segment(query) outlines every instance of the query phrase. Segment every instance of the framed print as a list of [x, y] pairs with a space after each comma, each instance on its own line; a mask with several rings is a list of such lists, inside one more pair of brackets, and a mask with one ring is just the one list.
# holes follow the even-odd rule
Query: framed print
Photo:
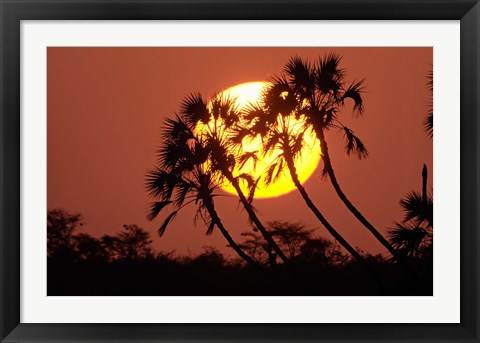
[[1, 219], [1, 340], [6, 342], [33, 341], [264, 341], [479, 341], [478, 294], [478, 153], [479, 5], [477, 1], [303, 2], [209, 2], [51, 1], [19, 2], [2, 0]]

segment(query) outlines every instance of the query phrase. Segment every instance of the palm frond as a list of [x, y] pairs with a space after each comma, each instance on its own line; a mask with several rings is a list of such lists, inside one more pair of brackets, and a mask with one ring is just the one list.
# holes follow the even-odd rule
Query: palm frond
[[273, 175], [277, 166], [277, 164], [276, 163], [272, 163], [268, 168], [265, 174], [264, 173], [264, 178], [263, 180], [265, 185], [268, 186], [272, 183], [273, 179]]
[[289, 77], [289, 84], [296, 92], [300, 93], [303, 98], [308, 97], [313, 93], [315, 86], [315, 77], [311, 63], [307, 60], [302, 60], [299, 56], [295, 56], [289, 60], [284, 68], [284, 72], [285, 71]]
[[189, 149], [187, 145], [179, 144], [175, 141], [165, 140], [163, 145], [158, 149], [157, 154], [157, 161], [159, 165], [165, 168], [170, 169], [175, 168], [181, 160], [189, 159], [192, 154], [191, 150]]
[[261, 176], [254, 181], [254, 182], [250, 188], [249, 186], [249, 193], [247, 199], [247, 200], [250, 205], [253, 201], [255, 192], [258, 186], [258, 184], [261, 178]]
[[285, 76], [273, 76], [270, 81], [270, 85], [263, 90], [261, 98], [265, 108], [264, 114], [265, 118], [269, 123], [273, 123], [278, 115], [288, 116], [293, 113], [298, 105], [294, 90], [290, 88], [288, 80]]
[[250, 132], [250, 135], [253, 137], [259, 135], [263, 137], [264, 136], [268, 133], [271, 126], [268, 121], [262, 120], [256, 120], [254, 124], [249, 128]]
[[359, 81], [354, 81], [345, 91], [343, 94], [342, 99], [342, 103], [344, 103], [344, 100], [348, 98], [352, 99], [354, 102], [354, 108], [353, 106], [354, 113], [359, 113], [357, 114], [362, 115], [364, 112], [364, 104], [363, 97], [362, 93], [364, 92], [364, 84], [365, 80], [363, 79]]
[[276, 162], [271, 164], [268, 168], [264, 176], [263, 180], [265, 185], [268, 186], [278, 180], [280, 176], [283, 171], [284, 165], [284, 159], [280, 158], [276, 160], [278, 161]]
[[147, 219], [150, 221], [152, 221], [156, 218], [163, 208], [172, 203], [172, 201], [171, 201], [167, 200], [169, 201], [152, 202], [147, 215]]
[[185, 145], [189, 139], [193, 139], [194, 137], [192, 129], [187, 125], [189, 124], [177, 115], [174, 119], [168, 118], [165, 120], [164, 125], [162, 129], [162, 137], [167, 140], [172, 141], [181, 142]]
[[158, 229], [158, 233], [160, 237], [163, 236], [164, 233], [166, 229], [170, 222], [174, 219], [177, 214], [177, 211], [173, 211], [164, 221], [160, 228]]
[[199, 121], [206, 125], [210, 120], [210, 112], [208, 108], [207, 102], [205, 101], [200, 93], [192, 93], [182, 100], [180, 107], [180, 112], [182, 116], [186, 121], [190, 128], [194, 128]]
[[165, 201], [170, 199], [175, 188], [180, 179], [177, 176], [160, 168], [155, 169], [147, 172], [146, 181], [146, 186], [147, 190], [151, 196], [155, 198], [159, 198]]
[[279, 147], [281, 147], [283, 142], [282, 139], [283, 138], [282, 133], [277, 131], [278, 130], [271, 130], [265, 138], [263, 145], [262, 153], [264, 157], [265, 156], [271, 153]]
[[228, 95], [217, 95], [212, 98], [211, 103], [211, 113], [214, 119], [216, 120], [220, 119], [224, 125], [228, 128], [238, 121], [241, 113], [238, 106], [236, 102], [238, 98]]
[[336, 95], [341, 88], [343, 80], [344, 75], [344, 71], [338, 67], [341, 59], [341, 58], [338, 54], [331, 53], [319, 59], [316, 70], [316, 86], [323, 94], [327, 94], [331, 92]]
[[215, 225], [216, 225], [214, 221], [212, 220], [209, 225], [207, 229], [206, 234], [208, 236], [212, 235]]
[[429, 90], [433, 95], [433, 69], [431, 68], [428, 73], [427, 78], [427, 85]]
[[291, 146], [290, 152], [294, 157], [294, 158], [298, 156], [301, 152], [304, 145], [304, 131], [297, 133], [296, 135], [292, 137], [293, 139], [293, 143]]
[[257, 120], [261, 120], [267, 118], [267, 114], [264, 107], [258, 102], [249, 102], [243, 107], [242, 114], [242, 119], [248, 123], [246, 124], [250, 124], [252, 121]]
[[[433, 101], [431, 101], [430, 104], [430, 111], [424, 121], [424, 127], [429, 137], [433, 137]], [[427, 85], [430, 92], [433, 97], [433, 69], [430, 69], [428, 74], [428, 78]]]
[[280, 159], [278, 162], [278, 165], [276, 173], [273, 176], [272, 182], [277, 182], [279, 180], [280, 176], [283, 172], [284, 171], [284, 167], [285, 163], [284, 164], [284, 159]]
[[198, 202], [197, 203], [197, 209], [194, 218], [194, 224], [196, 227], [199, 218], [206, 224], [210, 222], [211, 221], [211, 217], [210, 219], [209, 214], [205, 206], [203, 199], [200, 198]]
[[192, 153], [189, 157], [193, 163], [193, 164], [198, 165], [202, 165], [206, 162], [208, 158], [210, 153], [205, 145], [198, 141], [195, 141], [195, 142], [192, 147], [191, 151]]
[[176, 206], [180, 207], [184, 202], [187, 195], [192, 189], [192, 185], [188, 182], [186, 182], [182, 180], [182, 181], [177, 184], [174, 202]]
[[429, 196], [425, 202], [422, 196], [419, 192], [414, 191], [407, 194], [400, 202], [405, 212], [404, 221], [415, 220], [420, 224], [426, 222], [429, 227], [433, 227], [433, 200]]
[[430, 112], [427, 116], [424, 121], [424, 127], [429, 137], [433, 137], [433, 112]]
[[193, 132], [181, 118], [177, 116], [175, 119], [167, 119], [162, 129], [162, 133], [163, 143], [157, 151], [157, 161], [162, 167], [169, 168], [173, 168], [182, 160], [191, 160], [193, 157], [193, 153], [192, 144], [198, 140], [193, 133]]
[[236, 178], [240, 180], [241, 179], [246, 181], [249, 188], [253, 186], [255, 182], [254, 178], [249, 174], [245, 173], [239, 174]]
[[233, 145], [234, 146], [241, 146], [242, 143], [245, 138], [254, 136], [251, 130], [251, 129], [245, 127], [239, 126], [237, 126], [233, 128], [232, 129], [229, 136], [229, 143]]
[[210, 198], [215, 190], [216, 190], [217, 186], [212, 180], [212, 177], [210, 172], [206, 173], [203, 173], [199, 175], [197, 184], [195, 188], [195, 190], [197, 194], [197, 199], [199, 200], [203, 199]]
[[348, 128], [344, 126], [342, 128], [343, 134], [345, 141], [345, 149], [347, 153], [348, 157], [349, 156], [353, 153], [354, 154], [360, 159], [368, 157], [368, 151], [365, 146], [363, 142], [353, 133], [353, 131]]
[[[337, 117], [337, 112], [338, 112], [337, 108], [333, 108], [335, 107], [331, 108], [327, 109], [329, 110], [325, 110], [325, 113], [322, 125], [324, 127], [328, 127]], [[316, 124], [315, 126], [317, 126]]]
[[254, 169], [255, 169], [258, 161], [258, 155], [257, 157], [258, 150], [254, 150], [256, 151], [246, 152], [245, 152], [237, 157], [237, 160], [239, 164], [239, 169], [243, 168], [246, 163], [250, 160], [252, 160]]
[[418, 226], [410, 227], [397, 223], [396, 222], [395, 227], [387, 230], [388, 239], [390, 243], [395, 249], [404, 254], [408, 256], [413, 256], [417, 254], [421, 245], [428, 236], [428, 234], [426, 230]]

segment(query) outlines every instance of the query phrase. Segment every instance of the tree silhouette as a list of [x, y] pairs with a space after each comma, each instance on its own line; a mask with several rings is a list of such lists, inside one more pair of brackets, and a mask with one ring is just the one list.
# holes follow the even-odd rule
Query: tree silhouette
[[300, 223], [291, 223], [283, 221], [272, 221], [268, 223], [272, 237], [287, 251], [290, 259], [294, 258], [300, 254], [302, 248], [307, 241], [312, 239], [313, 229], [308, 229], [304, 224]]
[[216, 226], [230, 245], [241, 258], [254, 267], [258, 267], [257, 263], [250, 258], [235, 242], [223, 224], [215, 209], [214, 198], [219, 195], [214, 192], [219, 188], [212, 180], [211, 172], [205, 171], [204, 166], [210, 154], [207, 147], [196, 137], [193, 130], [184, 120], [177, 116], [176, 119], [167, 119], [162, 132], [163, 143], [158, 152], [158, 157], [157, 161], [158, 167], [148, 173], [146, 186], [149, 193], [156, 201], [151, 204], [148, 215], [149, 220], [154, 220], [164, 208], [169, 207], [173, 208], [158, 230], [159, 236], [163, 235], [168, 225], [182, 208], [193, 203], [197, 206], [197, 210], [194, 222], [200, 217], [208, 227], [206, 234], [211, 234]]
[[313, 263], [321, 266], [334, 265], [342, 266], [350, 261], [350, 257], [344, 254], [340, 249], [338, 245], [331, 241], [324, 238], [316, 238], [307, 240], [301, 247], [300, 257], [302, 261]]
[[[67, 242], [68, 254], [63, 254], [65, 244], [59, 244], [60, 252], [48, 257], [47, 295], [230, 295], [378, 295], [377, 291], [369, 278], [362, 278], [363, 267], [340, 250], [340, 245], [320, 237], [313, 237], [313, 230], [300, 223], [275, 221], [267, 223], [270, 235], [289, 258], [289, 263], [276, 265], [274, 251], [257, 229], [245, 233], [245, 241], [238, 245], [262, 265], [271, 265], [275, 267], [264, 273], [259, 273], [248, 265], [225, 257], [217, 249], [206, 247], [204, 253], [194, 256], [175, 256], [173, 252], [153, 254], [149, 234], [136, 225], [125, 225], [122, 230], [112, 235], [106, 235], [99, 239], [78, 231], [76, 226], [61, 242]], [[398, 295], [425, 294], [414, 288], [399, 274], [395, 265], [380, 257], [366, 256], [389, 282], [387, 294]], [[430, 245], [420, 246], [410, 260], [428, 276], [431, 270], [431, 263], [425, 258], [431, 256]], [[50, 232], [53, 226], [66, 228], [64, 223], [74, 223], [79, 216], [62, 210], [60, 216], [56, 213], [48, 216], [61, 220], [50, 220], [60, 225], [51, 225]], [[429, 217], [417, 214], [416, 219]], [[191, 283], [196, 285], [192, 290]]]
[[151, 258], [154, 256], [151, 246], [152, 241], [150, 238], [150, 233], [144, 230], [140, 227], [134, 224], [130, 225], [124, 225], [123, 230], [114, 236], [106, 235], [102, 237], [101, 242], [110, 260], [135, 260]]
[[[362, 141], [355, 135], [353, 131], [342, 123], [339, 116], [344, 108], [346, 99], [353, 100], [353, 113], [359, 116], [363, 114], [364, 110], [363, 92], [364, 80], [354, 81], [349, 85], [346, 84], [345, 71], [339, 67], [341, 57], [335, 54], [330, 54], [320, 58], [315, 64], [297, 57], [292, 57], [285, 67], [283, 76], [274, 78], [269, 91], [261, 98], [266, 107], [271, 107], [272, 116], [280, 113], [293, 113], [297, 116], [303, 115], [305, 119], [305, 128], [311, 128], [318, 138], [324, 165], [323, 175], [328, 176], [338, 196], [350, 211], [398, 261], [401, 257], [394, 248], [351, 202], [344, 193], [335, 174], [326, 138], [326, 133], [331, 130], [335, 130], [341, 133], [345, 142], [345, 150], [348, 156], [353, 155], [360, 159], [368, 157], [368, 151]], [[286, 93], [286, 97], [281, 95]]]
[[93, 237], [88, 234], [84, 233], [79, 233], [72, 237], [75, 247], [76, 252], [79, 259], [93, 261], [109, 261], [109, 255], [108, 250], [106, 250], [102, 240]]
[[425, 164], [422, 171], [422, 193], [414, 191], [407, 194], [400, 202], [400, 204], [405, 212], [405, 216], [402, 223], [396, 223], [395, 227], [388, 230], [389, 239], [391, 244], [403, 254], [407, 256], [418, 256], [429, 252], [432, 242], [433, 218], [433, 197], [427, 193], [426, 187], [428, 176], [428, 172]]
[[[315, 230], [307, 228], [303, 223], [293, 223], [282, 221], [272, 221], [268, 223], [268, 230], [272, 236], [282, 249], [287, 252], [289, 259], [296, 262], [309, 263], [319, 266], [343, 265], [349, 261], [348, 257], [342, 253], [339, 246], [324, 238], [314, 238], [312, 235]], [[246, 232], [241, 234], [246, 238], [241, 244], [242, 248], [249, 252], [259, 263], [266, 264], [270, 263], [270, 259], [268, 246], [262, 236], [255, 232]]]
[[302, 157], [301, 153], [305, 143], [304, 136], [309, 128], [305, 120], [305, 116], [295, 111], [297, 106], [294, 93], [290, 93], [288, 79], [275, 78], [272, 86], [267, 88], [262, 94], [263, 104], [250, 104], [244, 115], [244, 124], [239, 126], [233, 141], [239, 143], [247, 136], [253, 138], [258, 135], [262, 136], [263, 146], [261, 153], [264, 156], [277, 153], [276, 158], [266, 172], [264, 180], [267, 185], [275, 181], [283, 171], [287, 169], [294, 184], [309, 208], [332, 236], [353, 256], [362, 263], [366, 263], [364, 259], [327, 220], [315, 205], [299, 180], [295, 163]]
[[76, 254], [75, 251], [75, 246], [74, 235], [79, 226], [83, 225], [82, 222], [82, 216], [78, 213], [71, 213], [62, 209], [54, 209], [47, 212], [47, 252], [49, 257], [74, 258]]
[[[200, 94], [192, 94], [183, 101], [181, 109], [181, 113], [182, 117], [189, 126], [190, 130], [194, 131], [199, 123], [203, 124], [203, 130], [198, 133], [198, 139], [206, 149], [207, 158], [205, 164], [211, 174], [217, 182], [223, 182], [228, 181], [234, 188], [251, 221], [260, 232], [271, 247], [275, 252], [284, 262], [288, 261], [287, 257], [272, 238], [256, 214], [254, 208], [251, 203], [252, 195], [256, 186], [256, 182], [251, 175], [244, 173], [238, 175], [234, 175], [236, 164], [242, 162], [243, 156], [238, 157], [232, 153], [230, 137], [231, 133], [231, 129], [240, 119], [241, 113], [235, 103], [235, 99], [226, 96], [218, 95], [213, 97], [209, 105]], [[240, 180], [247, 182], [251, 189], [248, 198], [243, 192], [240, 185]]]

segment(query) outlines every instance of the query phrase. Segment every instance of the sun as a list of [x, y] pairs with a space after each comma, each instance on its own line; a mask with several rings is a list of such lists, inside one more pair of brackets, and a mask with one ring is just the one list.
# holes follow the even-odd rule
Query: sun
[[[301, 151], [300, 157], [295, 162], [299, 179], [302, 184], [312, 175], [315, 170], [320, 159], [320, 151], [319, 144], [315, 135], [310, 129], [304, 135], [304, 145]], [[262, 90], [269, 84], [265, 82], [258, 81], [239, 84], [222, 91], [219, 95], [236, 99], [236, 104], [240, 109], [246, 106], [250, 103], [255, 103], [259, 101]], [[278, 177], [278, 179], [267, 187], [261, 178], [255, 191], [254, 199], [277, 197], [293, 191], [295, 187], [291, 179], [287, 169]], [[264, 176], [267, 169], [275, 159], [281, 152], [281, 150], [276, 150], [272, 153], [264, 157], [258, 156], [259, 158], [255, 166], [252, 160], [247, 161], [241, 168], [236, 167], [234, 171], [234, 175], [239, 175], [242, 173], [248, 173], [255, 179]], [[245, 138], [242, 142], [242, 147], [244, 152], [261, 151], [262, 145], [260, 135], [253, 139], [249, 139]], [[233, 186], [228, 181], [216, 182], [226, 193], [237, 194]], [[293, 132], [301, 130], [302, 125], [301, 120], [296, 120], [293, 116], [288, 119]], [[240, 186], [246, 196], [249, 192], [248, 187], [245, 181], [241, 180]], [[199, 123], [196, 128], [197, 133], [205, 129], [205, 124]], [[213, 121], [207, 125], [213, 125]]]

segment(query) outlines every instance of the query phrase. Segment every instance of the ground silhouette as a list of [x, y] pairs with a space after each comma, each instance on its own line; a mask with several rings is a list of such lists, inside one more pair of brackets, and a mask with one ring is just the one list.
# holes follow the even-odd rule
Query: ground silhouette
[[[432, 261], [423, 254], [409, 255], [409, 261], [428, 287], [419, 289], [396, 263], [379, 255], [374, 256], [361, 252], [364, 257], [383, 281], [383, 289], [379, 289], [377, 284], [365, 274], [363, 266], [353, 259], [334, 242], [311, 234], [316, 231], [299, 223], [269, 222], [268, 231], [281, 248], [288, 252], [289, 263], [272, 262], [271, 249], [260, 233], [250, 230], [239, 245], [262, 267], [261, 271], [239, 258], [225, 256], [213, 247], [206, 247], [204, 252], [196, 256], [178, 256], [171, 252], [155, 252], [151, 247], [151, 241], [149, 233], [134, 225], [128, 225], [120, 229], [116, 235], [95, 238], [81, 232], [81, 215], [63, 210], [51, 210], [49, 214], [48, 228], [49, 234], [47, 278], [47, 295], [52, 296], [116, 296], [207, 295], [211, 296], [228, 295], [256, 295], [260, 296], [291, 295], [432, 295]], [[63, 237], [61, 244], [49, 237]], [[67, 239], [62, 233], [68, 231]]]

